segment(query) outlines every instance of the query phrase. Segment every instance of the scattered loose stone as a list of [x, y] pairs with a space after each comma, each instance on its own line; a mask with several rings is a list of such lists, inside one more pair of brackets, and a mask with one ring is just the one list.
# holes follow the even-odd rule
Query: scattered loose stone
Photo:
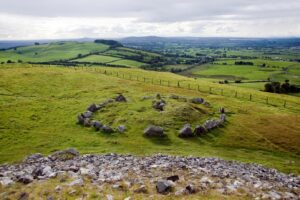
[[144, 135], [147, 136], [158, 136], [160, 137], [165, 135], [164, 132], [163, 128], [162, 127], [150, 125], [150, 126], [147, 127], [144, 131]]
[[[84, 178], [90, 178], [91, 182], [99, 185], [106, 184], [121, 186], [117, 188], [125, 187], [121, 183], [128, 185], [140, 185], [135, 192], [140, 193], [144, 193], [146, 188], [145, 183], [150, 183], [157, 187], [157, 192], [164, 194], [187, 195], [199, 191], [213, 190], [224, 194], [222, 195], [236, 194], [242, 197], [249, 197], [255, 199], [299, 199], [300, 191], [300, 176], [284, 174], [274, 169], [265, 168], [257, 164], [247, 164], [234, 161], [227, 161], [216, 158], [212, 158], [171, 156], [158, 154], [148, 157], [137, 157], [130, 155], [107, 154], [103, 155], [90, 154], [80, 156], [75, 149], [56, 152], [48, 156], [39, 155], [34, 163], [29, 162], [34, 156], [29, 159], [27, 158], [21, 163], [10, 165], [0, 165], [0, 181], [2, 186], [4, 181], [8, 181], [13, 184], [10, 180], [27, 184], [32, 181], [37, 182], [42, 176], [43, 181], [49, 179], [49, 174], [54, 173], [59, 177], [71, 178], [72, 180], [70, 184], [62, 183], [64, 185], [82, 185]], [[161, 180], [165, 172], [171, 172], [177, 174], [165, 178]], [[61, 186], [56, 186], [55, 192], [59, 193], [62, 189]], [[76, 190], [71, 192], [71, 196], [76, 194]], [[185, 188], [180, 188], [181, 185], [185, 185]], [[79, 156], [69, 156], [74, 154]], [[174, 183], [178, 181], [178, 186]], [[35, 170], [35, 176], [32, 175]], [[61, 157], [57, 155], [65, 155]]]
[[172, 175], [174, 176], [170, 176], [166, 178], [166, 180], [170, 180], [174, 182], [178, 181], [179, 180], [179, 176], [177, 175]]
[[189, 186], [186, 186], [185, 190], [186, 188], [186, 190], [189, 194], [193, 194], [197, 192], [196, 191], [195, 187], [191, 184], [187, 185]]
[[109, 195], [106, 195], [107, 200], [113, 200], [114, 199], [112, 195], [108, 194]]
[[133, 191], [136, 193], [148, 193], [148, 191], [145, 185], [141, 185], [140, 187]]
[[79, 178], [80, 179], [77, 179], [68, 184], [68, 186], [72, 187], [73, 186], [83, 186], [84, 184], [84, 183], [83, 179]]
[[22, 192], [19, 197], [18, 200], [27, 200], [29, 198], [29, 194], [25, 192]]
[[172, 188], [172, 186], [168, 180], [161, 180], [157, 182], [156, 187], [158, 193], [165, 194], [169, 192], [171, 192]]
[[193, 131], [190, 126], [190, 124], [185, 124], [183, 128], [179, 131], [179, 137], [185, 138], [188, 137], [192, 137], [194, 136]]
[[8, 177], [3, 177], [1, 178], [0, 179], [0, 184], [4, 186], [8, 186], [13, 184], [15, 182]]
[[69, 149], [55, 152], [49, 156], [49, 159], [54, 160], [52, 161], [59, 160], [69, 160], [74, 158], [75, 157], [79, 156], [79, 152], [75, 149], [71, 148]]
[[32, 182], [33, 181], [33, 177], [30, 175], [24, 175], [20, 177], [20, 179], [19, 177], [17, 181], [24, 184], [28, 184]]

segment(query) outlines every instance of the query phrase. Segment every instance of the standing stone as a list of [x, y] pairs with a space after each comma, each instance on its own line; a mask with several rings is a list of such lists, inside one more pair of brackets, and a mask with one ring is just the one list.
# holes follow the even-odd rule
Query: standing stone
[[84, 121], [83, 125], [86, 127], [90, 127], [91, 126], [91, 122], [89, 118], [85, 118]]
[[153, 108], [157, 110], [162, 111], [164, 110], [164, 105], [165, 107], [166, 103], [164, 100], [157, 100], [159, 101], [154, 101], [152, 105]]
[[219, 110], [221, 114], [225, 113], [225, 108], [223, 107], [222, 106]]
[[115, 98], [115, 101], [120, 102], [125, 102], [128, 100], [121, 94], [119, 95]]
[[192, 137], [194, 136], [193, 131], [190, 126], [190, 124], [185, 124], [183, 128], [179, 131], [179, 137]]
[[84, 116], [83, 118], [82, 114], [79, 114], [77, 117], [77, 123], [81, 125], [85, 124], [84, 123]]
[[94, 120], [95, 121], [91, 121], [93, 122], [91, 123], [93, 127], [94, 127], [96, 131], [99, 131], [103, 125], [98, 121]]
[[83, 119], [84, 118], [88, 118], [92, 117], [92, 113], [93, 114], [91, 111], [87, 111], [83, 113], [82, 114]]
[[197, 125], [195, 129], [194, 130], [194, 135], [199, 136], [201, 136], [205, 134], [206, 133], [206, 129], [202, 126], [201, 125]]
[[224, 113], [220, 115], [220, 120], [222, 123], [225, 122], [226, 118], [226, 114]]
[[144, 131], [144, 135], [147, 136], [160, 136], [158, 137], [164, 136], [164, 131], [162, 127], [150, 125], [150, 126], [147, 127]]
[[87, 109], [87, 110], [91, 112], [95, 112], [100, 109], [100, 106], [99, 106], [94, 103], [90, 105]]
[[101, 130], [105, 133], [113, 133], [114, 131], [112, 128], [106, 125], [103, 125], [101, 128]]
[[200, 104], [204, 103], [204, 99], [202, 98], [197, 97], [192, 99], [191, 98], [191, 102], [195, 104]]

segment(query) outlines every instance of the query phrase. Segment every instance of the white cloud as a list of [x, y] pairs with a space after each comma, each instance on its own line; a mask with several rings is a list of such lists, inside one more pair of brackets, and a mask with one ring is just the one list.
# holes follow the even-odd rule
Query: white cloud
[[112, 0], [108, 1], [96, 0], [28, 0], [24, 1], [16, 0], [1, 0], [0, 15], [0, 39], [56, 39], [60, 38], [101, 37], [108, 38], [131, 36], [153, 35], [164, 36], [227, 36], [250, 37], [289, 36], [300, 36], [300, 2], [293, 0], [285, 0], [284, 2], [279, 0], [267, 0], [263, 1], [255, 0], [212, 0], [208, 1], [192, 0], [154, 0], [150, 1], [132, 0]]

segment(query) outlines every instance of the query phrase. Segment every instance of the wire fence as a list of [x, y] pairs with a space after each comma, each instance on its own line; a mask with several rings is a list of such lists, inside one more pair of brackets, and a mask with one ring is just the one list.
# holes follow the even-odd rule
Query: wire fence
[[227, 88], [221, 88], [198, 84], [196, 80], [169, 80], [151, 77], [145, 75], [141, 76], [140, 74], [135, 74], [128, 72], [122, 72], [115, 70], [103, 69], [99, 67], [92, 67], [74, 66], [70, 67], [67, 68], [74, 68], [75, 71], [79, 69], [103, 74], [108, 76], [112, 76], [128, 80], [142, 82], [148, 84], [156, 85], [175, 88], [180, 88], [209, 94], [218, 95], [226, 97], [235, 98], [241, 100], [252, 102], [262, 103], [270, 106], [281, 107], [287, 109], [296, 111], [300, 111], [300, 103], [297, 97], [295, 97], [295, 101], [290, 100], [286, 99], [280, 95], [277, 97], [274, 96], [277, 94], [267, 95], [271, 93], [262, 92], [256, 91], [258, 92], [251, 93], [240, 90], [236, 90]]

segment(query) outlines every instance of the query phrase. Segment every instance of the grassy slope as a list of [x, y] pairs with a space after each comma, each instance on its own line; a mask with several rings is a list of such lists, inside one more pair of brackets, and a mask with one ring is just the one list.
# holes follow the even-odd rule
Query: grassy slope
[[31, 62], [51, 61], [63, 59], [68, 59], [76, 57], [79, 54], [87, 54], [91, 52], [102, 52], [108, 49], [109, 46], [103, 44], [99, 44], [91, 42], [55, 42], [57, 43], [52, 43], [40, 45], [22, 47], [18, 47], [17, 50], [12, 49], [4, 51], [0, 51], [0, 61], [4, 61], [11, 60], [16, 62], [20, 59], [24, 62], [33, 61]]
[[106, 63], [122, 59], [123, 58], [109, 56], [99, 55], [92, 55], [82, 58], [74, 60], [74, 61], [83, 62], [93, 62]]
[[130, 67], [139, 67], [145, 64], [146, 63], [139, 62], [134, 60], [122, 59], [124, 60], [120, 60], [109, 63], [113, 65], [115, 64], [116, 65], [120, 65]]
[[[0, 162], [8, 162], [21, 160], [25, 155], [36, 152], [49, 153], [55, 150], [70, 147], [75, 147], [83, 153], [95, 152], [100, 153], [110, 152], [125, 153], [132, 153], [140, 155], [150, 154], [158, 152], [172, 154], [206, 156], [215, 156], [249, 162], [256, 162], [288, 172], [300, 173], [300, 156], [299, 140], [300, 126], [300, 117], [298, 112], [235, 99], [177, 88], [171, 88], [121, 79], [97, 73], [93, 70], [87, 71], [54, 67], [50, 68], [40, 67], [29, 68], [4, 65], [0, 70], [0, 112]], [[102, 102], [108, 98], [116, 96], [117, 93], [122, 93], [130, 99], [128, 104], [115, 104], [96, 116], [106, 123], [111, 122], [113, 127], [123, 123], [129, 128], [125, 135], [108, 135], [86, 128], [81, 127], [75, 124], [77, 113], [84, 111], [89, 104]], [[184, 112], [180, 107], [189, 105], [181, 104], [169, 100], [166, 113], [158, 113], [151, 109], [151, 100], [141, 101], [141, 96], [154, 95], [159, 92], [163, 95], [176, 94], [189, 97], [200, 96], [212, 103], [213, 107], [202, 116], [188, 112]], [[177, 137], [178, 130], [184, 122], [185, 116], [189, 119], [194, 116], [192, 124], [196, 124], [211, 116], [214, 116], [220, 106], [224, 106], [230, 112], [227, 124], [225, 128], [213, 131], [203, 138], [181, 139]], [[177, 81], [190, 79], [168, 73], [146, 72], [142, 70], [104, 68], [110, 71], [131, 72], [136, 74]], [[166, 127], [168, 137], [164, 139], [150, 139], [142, 136], [143, 129], [150, 123], [158, 124]], [[288, 97], [297, 101], [297, 97]], [[203, 81], [202, 84], [212, 84]]]

